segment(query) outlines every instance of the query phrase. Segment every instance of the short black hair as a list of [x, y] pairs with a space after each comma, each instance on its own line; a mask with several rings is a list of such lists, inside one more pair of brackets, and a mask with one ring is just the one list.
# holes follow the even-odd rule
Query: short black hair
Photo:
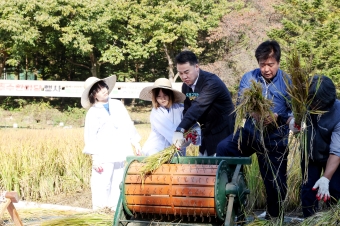
[[333, 82], [330, 78], [323, 75], [315, 75], [311, 78], [311, 82], [309, 88], [308, 96], [308, 100], [311, 102], [310, 105], [313, 110], [318, 110], [316, 109], [324, 110], [332, 106], [334, 103], [337, 97], [336, 96], [336, 90], [335, 86]]
[[273, 40], [267, 40], [259, 45], [255, 51], [255, 56], [259, 64], [260, 59], [261, 60], [266, 60], [271, 57], [274, 57], [278, 63], [279, 61], [280, 63], [281, 54], [281, 50], [280, 46], [277, 41]]
[[194, 65], [198, 64], [198, 60], [196, 55], [191, 51], [187, 50], [185, 50], [181, 52], [175, 57], [176, 63], [177, 64], [184, 64], [189, 62], [190, 65]]
[[169, 102], [167, 108], [170, 108], [173, 104], [173, 102], [175, 98], [174, 99], [174, 94], [172, 90], [160, 88], [156, 88], [152, 89], [152, 99], [153, 107], [157, 109], [159, 106], [160, 108], [160, 106], [157, 100], [157, 96], [158, 96], [161, 90], [162, 90], [162, 91], [165, 95], [169, 96]]
[[94, 104], [96, 101], [95, 96], [101, 89], [106, 88], [109, 90], [109, 88], [107, 84], [102, 80], [101, 80], [97, 82], [91, 87], [91, 88], [89, 92], [89, 100], [91, 104]]

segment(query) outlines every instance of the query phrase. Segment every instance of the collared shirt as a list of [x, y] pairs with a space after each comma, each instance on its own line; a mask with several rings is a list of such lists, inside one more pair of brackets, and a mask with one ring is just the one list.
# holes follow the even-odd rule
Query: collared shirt
[[194, 83], [190, 86], [189, 86], [192, 90], [193, 92], [195, 89], [195, 87], [197, 83], [199, 76], [200, 75], [198, 75]]

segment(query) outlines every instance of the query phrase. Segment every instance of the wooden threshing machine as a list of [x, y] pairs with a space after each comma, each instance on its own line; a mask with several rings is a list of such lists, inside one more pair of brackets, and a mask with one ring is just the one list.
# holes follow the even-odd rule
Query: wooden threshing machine
[[144, 183], [142, 184], [140, 173], [141, 161], [146, 157], [128, 157], [124, 177], [120, 187], [121, 192], [114, 218], [113, 226], [135, 226], [158, 225], [208, 225], [212, 226], [219, 225], [236, 225], [236, 222], [244, 222], [244, 211], [243, 207], [246, 203], [247, 197], [249, 191], [246, 186], [243, 174], [240, 170], [243, 164], [251, 164], [251, 158], [235, 157], [180, 157], [174, 156], [170, 164], [164, 164], [151, 175], [146, 176]]

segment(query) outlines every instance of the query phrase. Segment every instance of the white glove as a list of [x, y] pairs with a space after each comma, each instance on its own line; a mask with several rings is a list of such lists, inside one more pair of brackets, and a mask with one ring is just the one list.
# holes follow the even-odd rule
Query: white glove
[[293, 133], [297, 133], [301, 131], [296, 127], [295, 122], [295, 118], [292, 118], [289, 123], [289, 128]]
[[184, 144], [186, 140], [185, 139], [182, 132], [174, 132], [172, 140], [173, 144], [175, 145], [177, 149], [181, 149], [183, 144]]
[[312, 190], [316, 190], [318, 187], [318, 191], [316, 197], [319, 201], [320, 200], [324, 199], [322, 200], [325, 202], [330, 199], [329, 186], [329, 179], [325, 178], [327, 177], [322, 176], [315, 184], [312, 189]]
[[140, 143], [134, 143], [133, 145], [135, 149], [136, 155], [139, 156], [141, 155], [141, 147]]

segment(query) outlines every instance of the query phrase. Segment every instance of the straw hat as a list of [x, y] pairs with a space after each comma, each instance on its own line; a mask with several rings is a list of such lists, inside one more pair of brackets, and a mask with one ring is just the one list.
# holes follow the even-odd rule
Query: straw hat
[[172, 85], [170, 81], [168, 79], [164, 78], [160, 78], [155, 81], [153, 86], [144, 87], [140, 93], [139, 98], [143, 100], [152, 101], [152, 90], [156, 88], [168, 89], [172, 91], [174, 94], [174, 103], [180, 103], [185, 101], [186, 97], [183, 93], [178, 91], [174, 89], [172, 89]]
[[81, 104], [83, 108], [87, 109], [91, 107], [91, 104], [89, 100], [89, 92], [93, 85], [98, 82], [100, 81], [104, 81], [108, 86], [109, 87], [108, 91], [109, 95], [110, 93], [114, 87], [114, 86], [116, 82], [116, 76], [114, 75], [111, 76], [103, 79], [100, 79], [96, 77], [90, 77], [85, 81], [84, 86], [84, 90], [81, 97]]

